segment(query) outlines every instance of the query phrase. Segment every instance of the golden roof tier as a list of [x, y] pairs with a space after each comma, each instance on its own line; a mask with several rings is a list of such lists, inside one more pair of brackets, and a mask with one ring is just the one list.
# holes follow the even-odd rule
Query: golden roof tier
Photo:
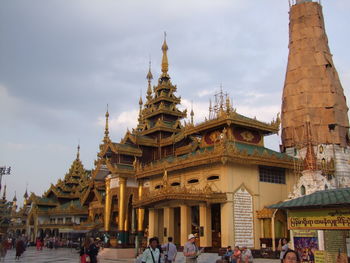
[[348, 109], [344, 92], [337, 73], [328, 44], [328, 40], [325, 30], [324, 19], [322, 11], [322, 6], [317, 2], [298, 0], [290, 9], [290, 19], [289, 30], [290, 34], [289, 43], [289, 53], [287, 70], [283, 92], [282, 115], [282, 143], [284, 148], [295, 147], [305, 147], [307, 143], [306, 138], [306, 127], [307, 119], [310, 118], [310, 125], [312, 132], [312, 137], [316, 144], [336, 144], [343, 147], [347, 146], [349, 142], [348, 131], [349, 125], [348, 114]]

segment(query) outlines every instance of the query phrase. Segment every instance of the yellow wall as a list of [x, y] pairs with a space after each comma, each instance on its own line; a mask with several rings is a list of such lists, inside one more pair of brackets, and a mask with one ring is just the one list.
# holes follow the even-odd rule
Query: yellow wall
[[[260, 222], [256, 217], [256, 211], [262, 209], [267, 206], [277, 203], [286, 199], [296, 180], [293, 173], [286, 171], [286, 185], [270, 183], [259, 182], [259, 171], [257, 165], [227, 164], [216, 164], [218, 165], [207, 166], [178, 173], [168, 173], [168, 179], [169, 185], [173, 182], [180, 182], [182, 186], [193, 188], [203, 189], [208, 183], [211, 187], [213, 191], [219, 191], [227, 193], [227, 203], [221, 205], [221, 236], [222, 246], [234, 245], [233, 204], [233, 198], [234, 192], [243, 184], [253, 197], [254, 231], [254, 242], [255, 248], [259, 248], [261, 233], [261, 226]], [[153, 178], [150, 182], [150, 191], [158, 191], [153, 188], [157, 185], [162, 185], [162, 175], [157, 178]], [[213, 181], [207, 181], [207, 178], [213, 175], [219, 175], [221, 179]], [[199, 183], [191, 184], [186, 182], [191, 179], [199, 179]]]

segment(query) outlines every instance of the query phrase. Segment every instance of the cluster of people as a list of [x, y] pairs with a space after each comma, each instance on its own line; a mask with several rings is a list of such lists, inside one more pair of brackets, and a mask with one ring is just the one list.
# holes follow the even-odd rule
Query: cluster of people
[[15, 260], [19, 260], [20, 258], [23, 254], [27, 247], [27, 239], [23, 234], [23, 236], [16, 238], [10, 238], [4, 237], [0, 239], [0, 260], [4, 261], [8, 250], [13, 248], [17, 249], [16, 250]]
[[228, 246], [226, 252], [223, 256], [223, 259], [230, 263], [252, 263], [253, 261], [253, 256], [251, 250], [249, 249], [245, 246], [242, 247], [242, 251], [239, 247], [240, 246], [235, 246], [234, 250], [232, 250], [231, 246]]
[[88, 262], [93, 263], [97, 263], [97, 257], [99, 250], [101, 246], [101, 240], [98, 238], [95, 239], [91, 237], [92, 238], [86, 238], [84, 242], [80, 249], [80, 262], [82, 263], [86, 263]]
[[141, 262], [144, 263], [160, 263], [162, 258], [164, 258], [164, 263], [171, 263], [175, 261], [177, 253], [177, 249], [175, 244], [173, 243], [173, 239], [172, 237], [168, 237], [168, 242], [165, 244], [161, 245], [158, 238], [154, 237], [149, 240], [149, 245], [144, 251], [141, 258]]

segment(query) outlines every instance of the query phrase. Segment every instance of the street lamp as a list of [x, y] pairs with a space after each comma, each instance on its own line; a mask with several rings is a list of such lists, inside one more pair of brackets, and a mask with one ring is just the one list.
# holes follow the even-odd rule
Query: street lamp
[[1, 192], [2, 184], [2, 179], [3, 175], [10, 175], [11, 173], [11, 167], [2, 166], [1, 168], [0, 166], [0, 190]]

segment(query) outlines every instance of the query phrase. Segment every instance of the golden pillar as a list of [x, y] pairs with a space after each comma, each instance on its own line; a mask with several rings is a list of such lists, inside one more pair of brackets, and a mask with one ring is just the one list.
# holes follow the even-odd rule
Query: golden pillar
[[184, 246], [188, 240], [188, 236], [191, 232], [191, 226], [192, 222], [191, 217], [191, 207], [186, 205], [180, 205], [180, 218], [181, 216], [180, 223], [180, 227], [181, 239], [180, 237], [181, 242], [181, 246]]
[[105, 200], [105, 205], [104, 225], [104, 229], [106, 232], [110, 231], [110, 227], [111, 211], [112, 196], [111, 195], [111, 179], [112, 178], [108, 177], [105, 182], [106, 195]]
[[119, 200], [118, 198], [119, 203], [119, 214], [118, 225], [119, 231], [123, 231], [124, 230], [125, 218], [126, 218], [125, 215], [126, 205], [125, 207], [126, 201], [125, 202], [126, 194], [126, 178], [119, 177]]
[[149, 211], [149, 232], [148, 230], [149, 236], [148, 236], [149, 238], [153, 237], [158, 236], [159, 222], [158, 218], [159, 220], [158, 210], [153, 208], [150, 208]]
[[167, 242], [166, 238], [169, 237], [173, 237], [174, 239], [174, 208], [170, 207], [165, 207], [164, 210], [164, 229], [166, 229], [166, 231], [164, 231], [164, 242]]
[[211, 212], [211, 208], [209, 205], [208, 207], [206, 203], [201, 203], [199, 207], [199, 213], [200, 227], [203, 232], [200, 236], [200, 246], [203, 247], [211, 247], [212, 245], [212, 234], [211, 227], [212, 229]]
[[234, 233], [234, 221], [232, 218], [233, 213], [234, 215], [233, 206], [233, 202], [228, 201], [228, 202], [221, 204], [220, 212], [221, 214], [221, 247], [234, 246], [235, 242], [235, 236], [233, 236], [237, 233]]
[[118, 198], [119, 204], [119, 209], [118, 230], [119, 232], [118, 239], [120, 243], [125, 244], [126, 242], [125, 224], [126, 216], [126, 178], [119, 177], [119, 200]]
[[[137, 213], [137, 230], [140, 234], [141, 233], [145, 230], [143, 228], [144, 216], [144, 209], [142, 208], [138, 208]], [[141, 180], [138, 185], [138, 197], [140, 201], [142, 199], [143, 191], [143, 183]]]

